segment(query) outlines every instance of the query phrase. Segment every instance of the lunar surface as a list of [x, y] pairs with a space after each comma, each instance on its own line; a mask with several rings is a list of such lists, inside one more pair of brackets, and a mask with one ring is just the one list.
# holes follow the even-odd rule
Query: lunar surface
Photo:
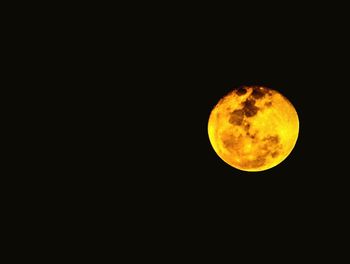
[[246, 171], [261, 171], [269, 169], [279, 164], [290, 154], [296, 143], [299, 131], [299, 121], [297, 113], [294, 107], [283, 95], [276, 91], [265, 87], [255, 86], [245, 86], [234, 90], [221, 99], [211, 112], [208, 123], [208, 131], [209, 139], [213, 148], [219, 157], [228, 164], [235, 168]]

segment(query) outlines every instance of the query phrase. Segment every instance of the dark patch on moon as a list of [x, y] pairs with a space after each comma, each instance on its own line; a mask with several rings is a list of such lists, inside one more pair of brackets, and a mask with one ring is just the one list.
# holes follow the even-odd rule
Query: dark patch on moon
[[251, 167], [254, 168], [260, 167], [264, 165], [266, 161], [266, 158], [263, 156], [258, 156], [256, 159], [250, 162]]
[[240, 96], [241, 96], [247, 93], [247, 92], [246, 88], [242, 87], [240, 87], [236, 90], [236, 94]]
[[252, 97], [256, 99], [259, 99], [265, 96], [266, 92], [261, 88], [259, 87], [255, 87], [254, 86], [253, 91], [251, 94]]
[[277, 136], [272, 136], [269, 138], [270, 142], [274, 144], [278, 144], [280, 141], [279, 136], [275, 135]]
[[271, 153], [271, 155], [273, 158], [277, 158], [275, 157], [279, 156], [279, 152], [277, 151], [275, 151]]
[[244, 111], [241, 109], [237, 110], [235, 110], [230, 114], [229, 123], [230, 123], [234, 125], [238, 125], [238, 126], [242, 124], [244, 116]]
[[239, 137], [236, 137], [232, 135], [226, 135], [222, 137], [221, 136], [221, 140], [226, 149], [231, 152], [235, 150], [236, 149], [239, 142]]
[[270, 107], [272, 106], [272, 102], [268, 101], [270, 102], [266, 102], [265, 105], [265, 106]]
[[263, 141], [265, 141], [271, 144], [275, 144], [275, 145], [279, 143], [280, 139], [279, 140], [279, 136], [275, 135], [276, 136], [268, 136], [264, 138], [263, 137]]
[[251, 117], [256, 115], [259, 109], [259, 108], [255, 106], [255, 100], [251, 99], [247, 99], [243, 104], [244, 105], [243, 108], [244, 113], [247, 117]]
[[257, 102], [253, 99], [248, 99], [243, 102], [244, 107], [248, 107], [255, 106], [255, 102]]
[[226, 149], [230, 149], [234, 146], [234, 142], [232, 140], [226, 139], [222, 141]]

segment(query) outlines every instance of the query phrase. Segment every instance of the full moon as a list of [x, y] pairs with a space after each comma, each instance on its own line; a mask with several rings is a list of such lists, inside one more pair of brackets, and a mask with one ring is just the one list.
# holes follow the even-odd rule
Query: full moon
[[299, 130], [299, 121], [297, 113], [290, 101], [280, 93], [275, 90], [259, 86], [243, 86], [232, 91], [222, 98], [213, 109], [210, 114], [208, 125], [208, 133], [210, 142], [214, 150], [221, 159], [233, 167], [240, 170], [255, 172], [269, 169], [279, 164], [286, 159], [293, 149], [297, 141]]

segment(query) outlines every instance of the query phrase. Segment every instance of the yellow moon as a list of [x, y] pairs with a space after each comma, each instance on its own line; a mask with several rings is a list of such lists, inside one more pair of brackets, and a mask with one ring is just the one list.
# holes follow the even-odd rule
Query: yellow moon
[[259, 86], [243, 86], [230, 92], [220, 100], [211, 112], [208, 123], [208, 133], [210, 142], [213, 148], [219, 157], [228, 164], [237, 169], [245, 171], [261, 171], [269, 169], [279, 164], [291, 153], [297, 141], [299, 130], [299, 121], [297, 113], [290, 101], [280, 93], [275, 90]]

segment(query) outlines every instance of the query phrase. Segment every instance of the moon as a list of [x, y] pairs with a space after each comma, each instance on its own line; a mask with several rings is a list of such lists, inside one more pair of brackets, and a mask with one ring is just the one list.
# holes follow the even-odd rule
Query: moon
[[219, 157], [228, 164], [237, 169], [245, 171], [254, 172], [263, 171], [274, 167], [282, 162], [292, 151], [297, 141], [299, 130], [299, 122], [298, 115], [294, 107], [289, 100], [276, 90], [260, 86], [243, 86], [233, 90], [221, 99], [212, 110], [209, 117], [208, 126], [208, 133], [210, 142], [214, 150]]

